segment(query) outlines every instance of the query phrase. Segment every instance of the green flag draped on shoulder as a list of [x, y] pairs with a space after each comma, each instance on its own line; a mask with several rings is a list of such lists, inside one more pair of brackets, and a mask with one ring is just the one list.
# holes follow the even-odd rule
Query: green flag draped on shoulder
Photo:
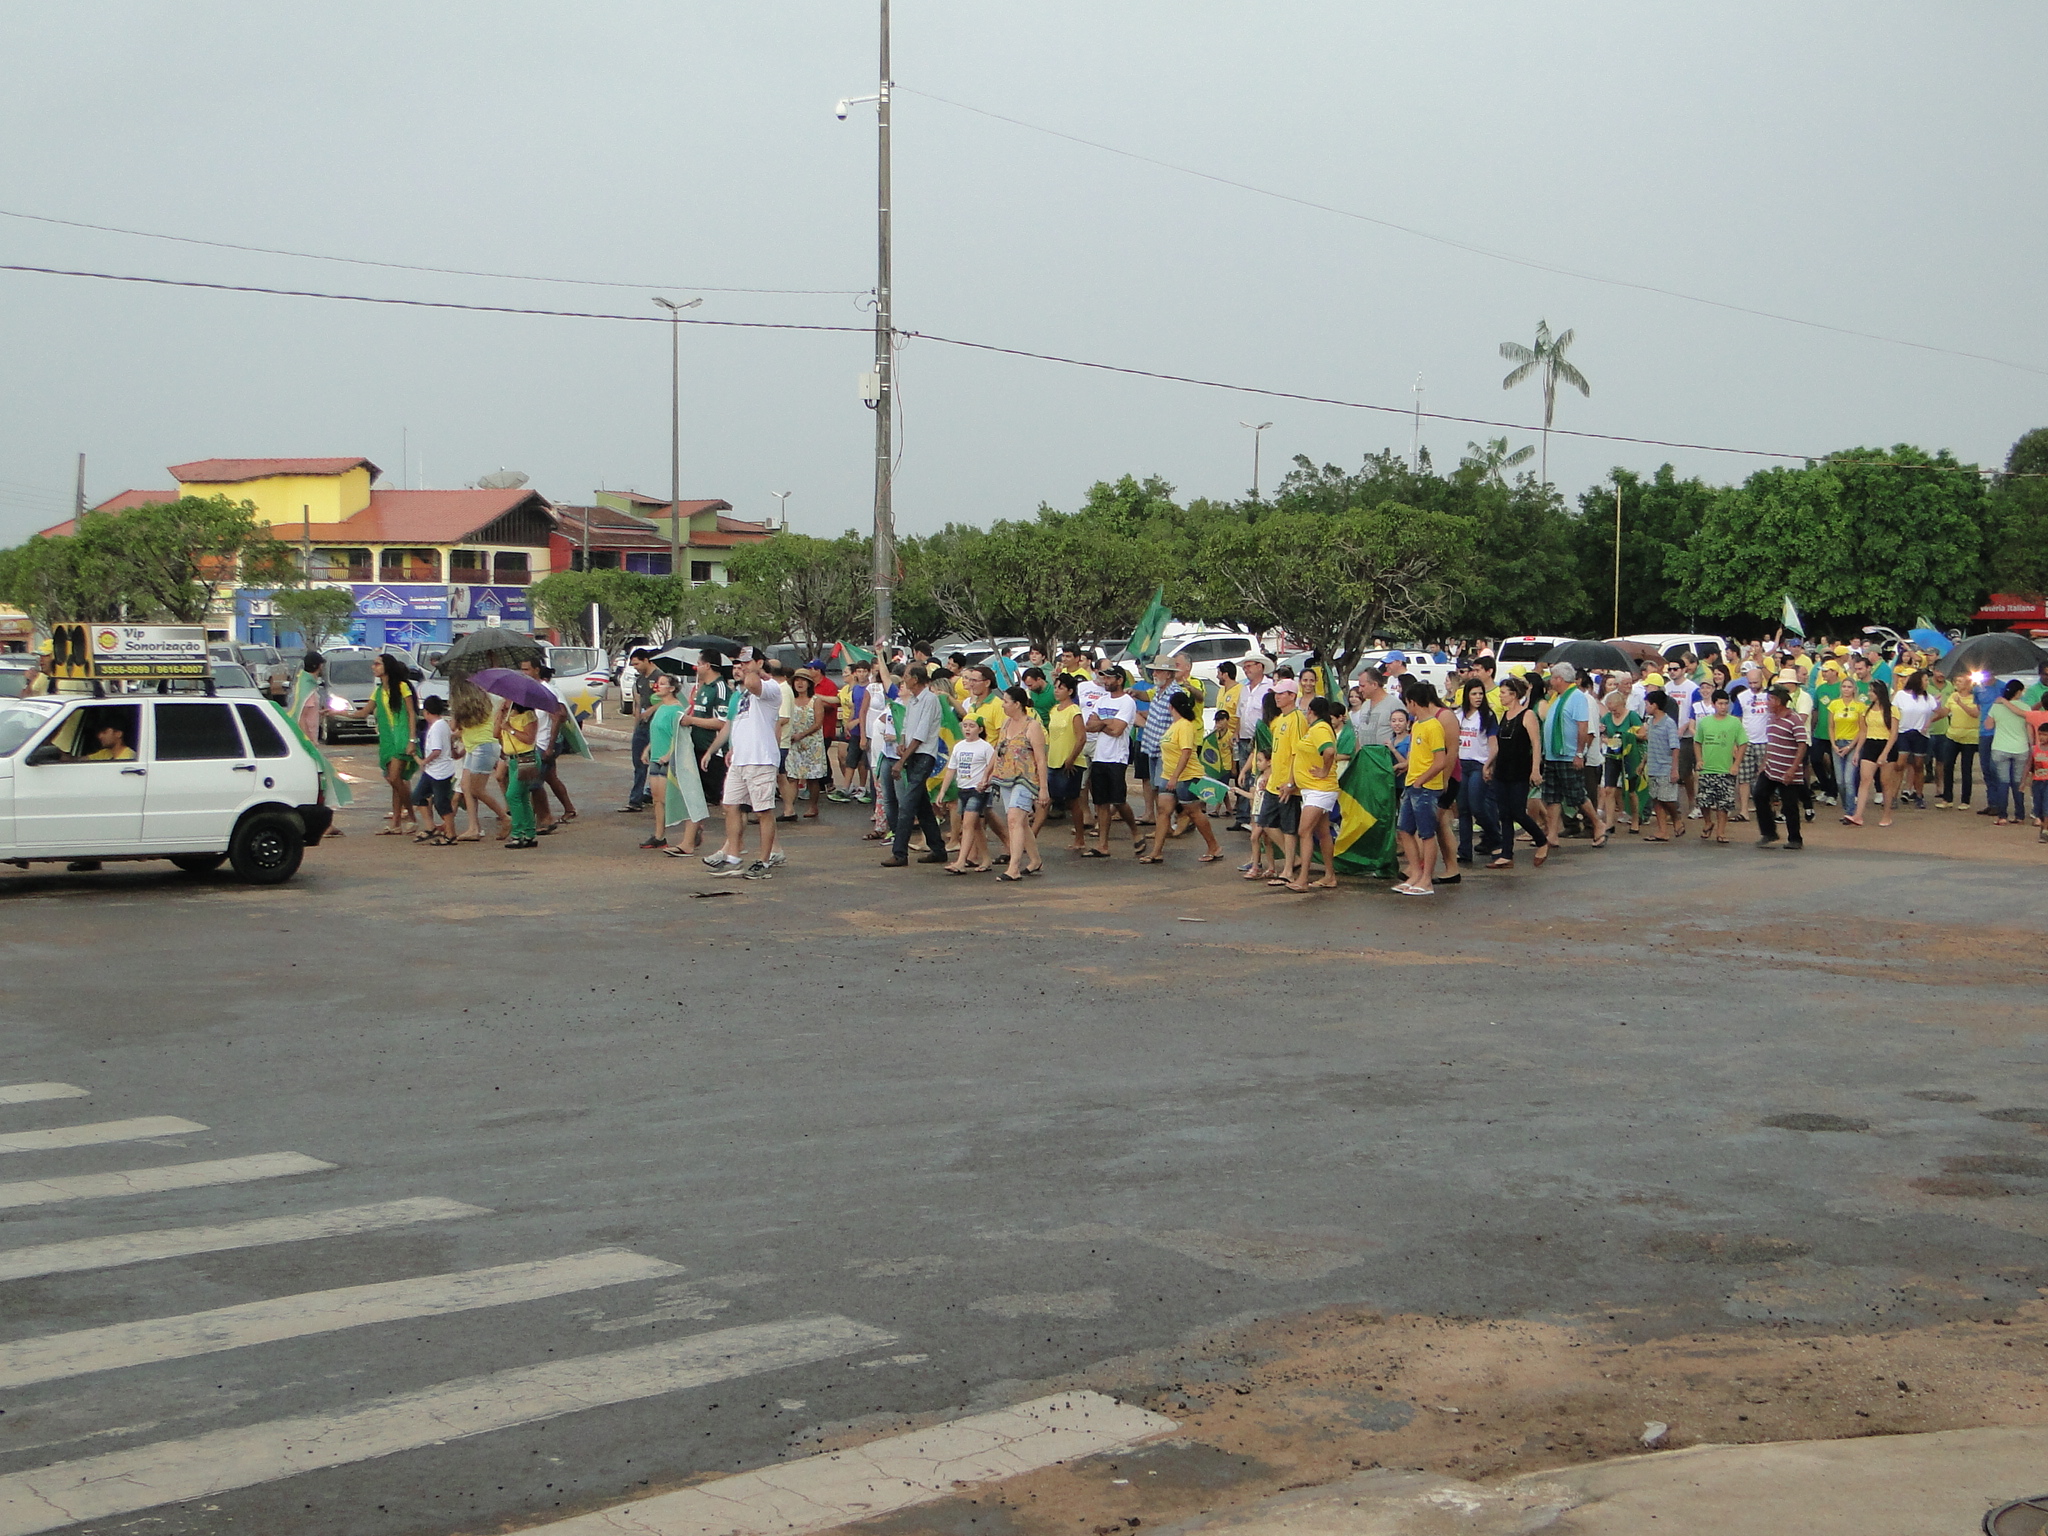
[[272, 705], [316, 764], [336, 806], [352, 805], [353, 797], [350, 787], [328, 761], [315, 743], [305, 735], [291, 711], [275, 700], [270, 700]]
[[1369, 744], [1360, 747], [1338, 782], [1340, 830], [1334, 845], [1337, 869], [1343, 873], [1390, 879], [1399, 874], [1395, 842], [1397, 792], [1394, 760], [1390, 748]]

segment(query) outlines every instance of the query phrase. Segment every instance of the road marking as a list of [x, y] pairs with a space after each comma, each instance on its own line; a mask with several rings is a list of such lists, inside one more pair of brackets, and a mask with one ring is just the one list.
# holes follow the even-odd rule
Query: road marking
[[0, 1389], [394, 1321], [451, 1314], [678, 1274], [678, 1265], [618, 1248], [605, 1248], [559, 1258], [289, 1295], [195, 1313], [74, 1331], [0, 1345]]
[[0, 1184], [0, 1210], [75, 1200], [160, 1192], [333, 1170], [337, 1166], [293, 1151], [160, 1167], [22, 1181]]
[[177, 1117], [146, 1117], [127, 1120], [0, 1134], [0, 1153], [26, 1152], [59, 1149], [205, 1131], [209, 1127]]
[[843, 1356], [896, 1342], [893, 1334], [836, 1315], [718, 1330], [662, 1344], [521, 1368], [439, 1385], [362, 1408], [263, 1423], [84, 1458], [0, 1478], [0, 1536], [33, 1536], [80, 1521], [117, 1516], [548, 1419], [583, 1409], [634, 1400]]
[[1015, 1476], [1062, 1461], [1125, 1449], [1179, 1427], [1172, 1420], [1088, 1390], [1047, 1397], [839, 1452], [811, 1456], [536, 1528], [529, 1536], [785, 1536], [831, 1528], [951, 1496], [963, 1487]]
[[370, 1232], [423, 1222], [459, 1219], [489, 1213], [487, 1209], [435, 1196], [336, 1209], [307, 1215], [257, 1219], [223, 1225], [174, 1228], [0, 1251], [0, 1281], [123, 1266], [166, 1258]]
[[88, 1096], [88, 1090], [64, 1083], [40, 1082], [0, 1085], [0, 1104], [11, 1104], [65, 1098]]

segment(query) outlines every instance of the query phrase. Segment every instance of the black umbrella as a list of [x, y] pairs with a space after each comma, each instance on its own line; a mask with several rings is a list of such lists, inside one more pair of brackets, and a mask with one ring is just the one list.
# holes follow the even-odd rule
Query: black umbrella
[[686, 665], [680, 658], [664, 654], [651, 658], [651, 664], [658, 670], [674, 677], [683, 676], [687, 669]]
[[1568, 663], [1583, 673], [1590, 672], [1635, 674], [1638, 665], [1624, 652], [1611, 643], [1580, 640], [1562, 642], [1545, 654], [1537, 665], [1541, 670], [1560, 663]]
[[537, 659], [544, 654], [542, 645], [530, 636], [516, 631], [486, 626], [457, 638], [442, 660], [442, 669], [452, 671], [461, 662], [463, 671], [475, 671], [484, 665], [514, 666], [518, 660], [531, 656]]
[[670, 646], [701, 650], [716, 649], [729, 656], [741, 649], [742, 643], [729, 638], [712, 635], [696, 635], [671, 641]]
[[1950, 678], [1964, 672], [1974, 671], [1994, 675], [2033, 672], [2048, 661], [2048, 653], [2024, 635], [2010, 632], [1982, 634], [1959, 642], [1937, 665]]

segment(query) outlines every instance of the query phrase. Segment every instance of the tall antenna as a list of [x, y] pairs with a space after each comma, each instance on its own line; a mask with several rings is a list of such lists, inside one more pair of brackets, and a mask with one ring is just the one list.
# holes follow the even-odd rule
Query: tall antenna
[[1422, 372], [1418, 372], [1413, 391], [1416, 397], [1413, 439], [1411, 458], [1411, 468], [1413, 473], [1420, 474], [1420, 425], [1424, 387]]

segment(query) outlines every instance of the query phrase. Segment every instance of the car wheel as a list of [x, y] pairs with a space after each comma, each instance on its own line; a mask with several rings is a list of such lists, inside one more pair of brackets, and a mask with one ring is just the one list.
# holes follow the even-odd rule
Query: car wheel
[[297, 872], [303, 859], [304, 837], [303, 827], [295, 815], [281, 811], [259, 811], [246, 816], [236, 828], [228, 855], [236, 874], [249, 883], [269, 884], [287, 881]]
[[228, 855], [221, 853], [172, 855], [169, 860], [177, 869], [189, 874], [206, 874], [216, 869], [227, 860]]

